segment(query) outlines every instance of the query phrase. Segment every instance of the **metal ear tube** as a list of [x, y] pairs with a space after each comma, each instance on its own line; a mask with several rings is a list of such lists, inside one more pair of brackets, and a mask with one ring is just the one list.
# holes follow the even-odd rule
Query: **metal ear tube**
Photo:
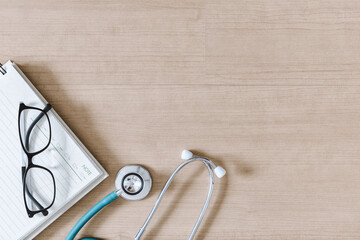
[[142, 236], [146, 229], [146, 228], [158, 207], [165, 193], [179, 171], [185, 166], [192, 162], [199, 161], [203, 162], [207, 168], [209, 172], [209, 190], [204, 204], [200, 214], [198, 218], [188, 239], [191, 240], [193, 239], [199, 227], [204, 216], [210, 201], [212, 194], [213, 189], [214, 179], [212, 168], [214, 169], [214, 173], [218, 178], [222, 178], [226, 174], [226, 170], [221, 167], [216, 165], [210, 160], [206, 158], [202, 157], [196, 156], [191, 152], [187, 150], [183, 150], [181, 157], [185, 161], [177, 167], [168, 180], [162, 190], [150, 213], [142, 227], [139, 230], [136, 236], [135, 235], [135, 240], [140, 240]]

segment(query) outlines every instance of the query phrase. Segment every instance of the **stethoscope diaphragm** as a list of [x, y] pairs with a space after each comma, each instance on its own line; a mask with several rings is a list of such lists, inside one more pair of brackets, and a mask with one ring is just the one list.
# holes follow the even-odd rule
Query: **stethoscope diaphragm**
[[120, 169], [115, 179], [115, 183], [116, 191], [118, 195], [127, 200], [140, 200], [146, 197], [149, 193], [151, 189], [152, 185], [152, 181], [150, 173], [143, 167], [139, 165], [128, 165]]

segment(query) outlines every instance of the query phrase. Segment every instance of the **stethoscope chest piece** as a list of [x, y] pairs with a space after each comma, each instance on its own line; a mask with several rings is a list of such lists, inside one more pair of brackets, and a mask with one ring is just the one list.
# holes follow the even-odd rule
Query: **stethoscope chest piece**
[[[115, 183], [116, 191], [114, 191], [109, 194], [100, 201], [85, 214], [76, 224], [71, 230], [65, 240], [73, 240], [76, 235], [87, 222], [104, 207], [120, 197], [121, 197], [127, 200], [140, 200], [146, 197], [149, 193], [152, 187], [152, 181], [150, 173], [143, 167], [139, 165], [127, 165], [121, 169], [116, 176]], [[184, 162], [177, 167], [168, 179], [145, 222], [136, 235], [134, 240], [140, 240], [146, 228], [159, 205], [165, 193], [179, 171], [185, 166], [195, 161], [199, 161], [203, 162], [209, 171], [209, 175], [210, 179], [209, 184], [209, 190], [202, 209], [198, 218], [188, 239], [192, 240], [203, 218], [209, 203], [212, 194], [214, 182], [214, 175], [221, 179], [226, 174], [226, 170], [216, 164], [207, 158], [196, 156], [191, 152], [187, 150], [184, 150], [181, 155]]]
[[118, 195], [127, 200], [140, 200], [146, 197], [149, 193], [151, 189], [152, 185], [152, 181], [150, 173], [143, 167], [139, 165], [128, 165], [119, 170], [115, 180], [115, 185]]

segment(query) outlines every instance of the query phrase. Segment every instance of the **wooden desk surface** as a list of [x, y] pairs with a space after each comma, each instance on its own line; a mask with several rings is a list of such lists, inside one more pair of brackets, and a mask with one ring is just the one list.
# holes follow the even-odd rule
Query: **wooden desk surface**
[[[113, 189], [115, 174], [122, 166], [132, 163], [142, 164], [149, 168], [154, 180], [154, 186], [151, 196], [140, 202], [117, 201], [97, 215], [79, 235], [102, 237], [106, 239], [131, 239], [145, 220], [163, 185], [174, 168], [181, 162], [180, 155], [182, 149], [187, 148], [212, 158], [229, 171], [225, 179], [216, 179], [215, 190], [211, 204], [196, 239], [285, 240], [306, 239], [337, 240], [360, 239], [360, 123], [360, 2], [356, 0], [290, 1], [277, 0], [235, 1], [182, 1], [177, 0], [133, 1], [117, 0], [99, 1], [3, 1], [0, 8], [1, 24], [1, 62], [11, 59], [16, 62], [110, 174], [109, 178], [79, 202], [35, 239], [64, 239], [71, 227], [96, 202]], [[205, 198], [208, 183], [206, 168], [195, 164], [183, 171], [171, 187], [149, 227], [144, 239], [187, 239]]]

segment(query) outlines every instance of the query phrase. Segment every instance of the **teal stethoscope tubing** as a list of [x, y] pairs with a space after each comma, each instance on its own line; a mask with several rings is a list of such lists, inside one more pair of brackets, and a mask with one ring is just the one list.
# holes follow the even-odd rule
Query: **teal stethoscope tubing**
[[[66, 238], [66, 240], [73, 240], [77, 234], [86, 223], [95, 215], [102, 209], [109, 204], [118, 198], [119, 198], [118, 194], [114, 191], [105, 197], [93, 207], [81, 218], [71, 230]], [[81, 240], [98, 240], [95, 238], [84, 238]]]

